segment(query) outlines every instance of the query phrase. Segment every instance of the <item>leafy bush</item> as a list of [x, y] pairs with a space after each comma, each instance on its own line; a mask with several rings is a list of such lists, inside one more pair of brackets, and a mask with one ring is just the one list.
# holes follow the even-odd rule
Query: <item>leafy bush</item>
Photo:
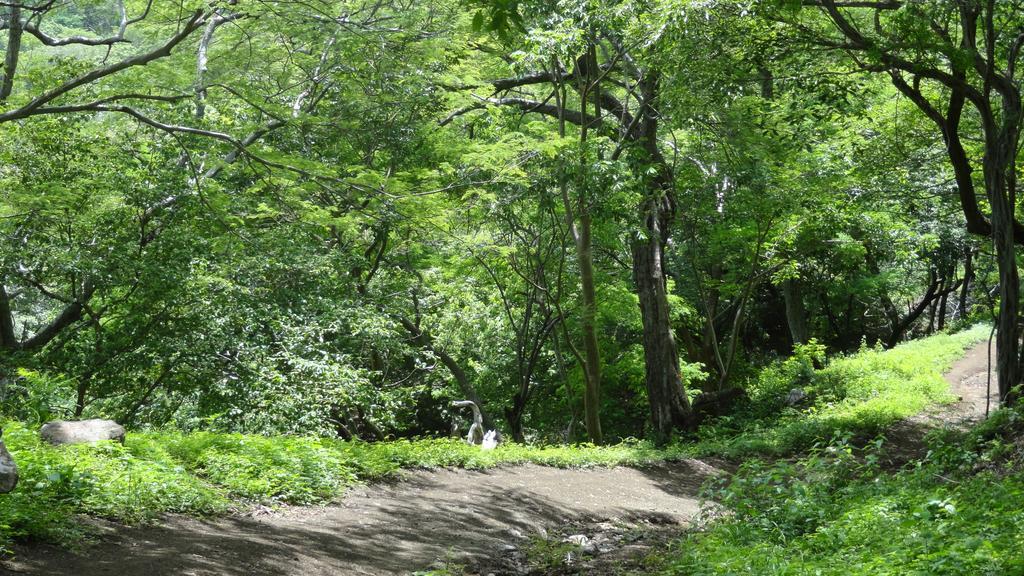
[[[86, 514], [131, 523], [147, 520], [167, 512], [179, 512], [202, 515], [223, 511], [228, 507], [228, 500], [219, 492], [200, 479], [186, 472], [180, 464], [139, 438], [131, 437], [126, 447], [110, 442], [60, 447], [52, 447], [41, 442], [37, 433], [18, 422], [4, 423], [4, 440], [19, 466], [20, 478], [17, 490], [3, 497], [4, 506], [0, 508], [0, 549], [13, 538], [35, 538], [66, 544], [76, 542], [84, 536], [84, 528], [74, 519], [77, 514]], [[134, 453], [136, 447], [147, 456], [141, 459]]]

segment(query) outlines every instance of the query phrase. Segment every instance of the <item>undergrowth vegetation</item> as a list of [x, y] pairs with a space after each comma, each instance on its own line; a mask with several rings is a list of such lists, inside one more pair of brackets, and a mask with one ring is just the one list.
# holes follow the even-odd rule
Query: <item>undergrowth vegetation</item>
[[[770, 567], [773, 550], [786, 562], [795, 562], [781, 543], [798, 536], [817, 533], [809, 551], [842, 534], [841, 530], [821, 534], [820, 528], [843, 517], [849, 523], [864, 522], [864, 515], [891, 515], [897, 525], [903, 509], [941, 515], [945, 505], [928, 508], [928, 502], [957, 502], [956, 486], [932, 494], [925, 481], [929, 472], [915, 471], [905, 476], [860, 482], [875, 470], [852, 456], [847, 443], [821, 450], [827, 439], [867, 437], [930, 403], [950, 400], [941, 373], [968, 346], [988, 334], [984, 326], [953, 335], [940, 335], [887, 350], [866, 349], [826, 364], [822, 347], [811, 345], [800, 348], [792, 358], [766, 368], [749, 388], [749, 401], [735, 417], [720, 418], [704, 426], [695, 442], [681, 442], [659, 450], [647, 441], [630, 441], [612, 446], [530, 446], [508, 443], [486, 452], [455, 439], [404, 440], [374, 443], [350, 442], [326, 438], [251, 435], [163, 430], [130, 433], [124, 445], [109, 443], [56, 447], [41, 443], [34, 427], [15, 422], [4, 422], [4, 437], [22, 472], [18, 490], [4, 497], [0, 512], [0, 551], [14, 539], [38, 539], [72, 546], [88, 536], [81, 515], [137, 524], [169, 512], [208, 516], [258, 502], [266, 504], [307, 504], [334, 500], [352, 485], [392, 475], [403, 468], [442, 467], [480, 468], [525, 462], [564, 467], [637, 464], [695, 455], [740, 456], [793, 454], [810, 447], [810, 457], [797, 463], [745, 463], [735, 481], [711, 494], [737, 511], [735, 517], [698, 541], [709, 553], [733, 540], [766, 552], [759, 556]], [[802, 387], [809, 397], [797, 407], [785, 407], [782, 400], [792, 387]], [[1004, 483], [1005, 495], [1020, 495], [1021, 480]], [[971, 507], [977, 515], [996, 514], [995, 506]], [[687, 555], [678, 565], [691, 569]], [[981, 475], [971, 483], [989, 481]]]
[[707, 531], [693, 533], [657, 562], [661, 574], [693, 576], [747, 574], [780, 576], [791, 575], [1011, 575], [1024, 575], [1024, 508], [1024, 475], [1021, 445], [1022, 413], [1005, 409], [971, 432], [936, 432], [929, 437], [927, 457], [896, 473], [888, 473], [878, 466], [886, 447], [882, 441], [872, 443], [865, 449], [854, 449], [845, 437], [816, 447], [796, 462], [781, 460], [769, 463], [758, 460], [745, 463], [734, 477], [706, 489], [706, 495], [729, 509], [731, 514], [711, 524]]
[[[701, 428], [699, 442], [695, 451], [699, 455], [716, 455], [736, 458], [760, 455], [782, 456], [806, 450], [839, 434], [850, 434], [862, 439], [872, 438], [897, 421], [920, 411], [929, 404], [954, 401], [942, 374], [968, 347], [990, 335], [988, 326], [978, 325], [955, 334], [942, 334], [906, 343], [889, 350], [864, 347], [857, 353], [833, 359], [820, 369], [815, 367], [826, 361], [824, 347], [815, 343], [799, 346], [791, 357], [766, 368], [747, 387], [750, 402], [733, 416], [723, 417]], [[785, 406], [786, 395], [792, 388], [799, 388], [808, 396], [795, 406]]]

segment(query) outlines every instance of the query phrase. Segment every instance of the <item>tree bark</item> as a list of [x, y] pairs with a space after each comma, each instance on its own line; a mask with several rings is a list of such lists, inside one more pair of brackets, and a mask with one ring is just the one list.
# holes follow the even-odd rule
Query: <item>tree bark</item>
[[947, 289], [943, 294], [939, 300], [937, 307], [937, 330], [940, 331], [944, 330], [946, 322], [947, 315], [949, 294], [953, 291]]
[[21, 19], [21, 7], [17, 2], [10, 5], [8, 12], [9, 27], [2, 79], [0, 79], [0, 101], [6, 101], [12, 92], [14, 79], [20, 55], [20, 48], [23, 31], [23, 23]]
[[644, 211], [646, 215], [645, 237], [635, 240], [632, 247], [633, 273], [640, 305], [643, 327], [643, 345], [645, 356], [645, 383], [649, 400], [655, 442], [660, 445], [667, 443], [676, 427], [690, 428], [691, 408], [683, 389], [679, 368], [678, 350], [672, 333], [666, 283], [663, 268], [663, 222], [665, 215], [665, 199], [652, 198], [645, 202]]
[[809, 338], [806, 317], [806, 311], [803, 299], [802, 285], [799, 279], [787, 279], [782, 283], [781, 288], [783, 296], [787, 321], [792, 340], [794, 345], [806, 343]]
[[676, 210], [672, 172], [659, 150], [657, 134], [658, 118], [656, 108], [657, 80], [649, 71], [639, 83], [644, 106], [637, 114], [642, 114], [641, 143], [648, 160], [654, 164], [655, 172], [646, 182], [646, 197], [639, 208], [643, 224], [640, 236], [632, 242], [633, 274], [641, 310], [645, 359], [645, 382], [650, 404], [651, 416], [655, 442], [661, 446], [669, 441], [674, 429], [692, 429], [694, 425], [692, 410], [682, 382], [679, 367], [679, 356], [672, 329], [665, 270], [665, 249]]
[[964, 267], [963, 283], [960, 290], [957, 315], [958, 319], [963, 318], [968, 315], [968, 299], [970, 287], [973, 281], [975, 276], [973, 264], [973, 259], [974, 251], [968, 248], [965, 258]]
[[990, 149], [985, 157], [985, 173], [986, 187], [989, 191], [992, 214], [993, 242], [995, 246], [999, 278], [999, 315], [997, 323], [997, 375], [1001, 404], [1008, 405], [1015, 403], [1017, 394], [1012, 391], [1018, 382], [1018, 358], [1020, 346], [1018, 323], [1020, 292], [1013, 231], [1013, 207], [1005, 191], [1005, 175], [1002, 168], [1010, 162], [1002, 156], [1007, 153], [1002, 148]]
[[580, 269], [580, 276], [583, 305], [581, 312], [581, 326], [583, 334], [584, 353], [586, 362], [584, 364], [586, 386], [584, 392], [584, 417], [591, 443], [600, 444], [603, 440], [600, 419], [600, 400], [601, 364], [596, 322], [596, 292], [594, 276], [591, 233], [591, 218], [588, 210], [584, 210], [580, 217], [580, 225], [577, 258]]

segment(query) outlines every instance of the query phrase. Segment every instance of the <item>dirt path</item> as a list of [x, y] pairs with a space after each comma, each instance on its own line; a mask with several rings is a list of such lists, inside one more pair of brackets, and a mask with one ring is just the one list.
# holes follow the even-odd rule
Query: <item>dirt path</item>
[[[568, 470], [529, 465], [480, 471], [450, 470], [409, 472], [400, 479], [357, 489], [336, 505], [269, 512], [204, 521], [178, 516], [167, 517], [159, 526], [137, 529], [110, 526], [103, 543], [80, 555], [47, 546], [18, 547], [16, 559], [0, 564], [0, 574], [99, 576], [176, 576], [377, 575], [408, 574], [440, 561], [485, 565], [505, 554], [513, 554], [532, 535], [553, 529], [621, 523], [680, 524], [689, 522], [699, 513], [698, 489], [704, 480], [720, 471], [704, 463], [692, 460], [639, 469], [621, 467]], [[969, 350], [945, 376], [959, 402], [932, 408], [895, 426], [889, 433], [891, 463], [898, 466], [923, 453], [923, 434], [936, 427], [965, 425], [985, 416], [987, 341]]]
[[[960, 399], [952, 404], [934, 406], [893, 426], [886, 435], [888, 441], [889, 463], [896, 467], [900, 466], [913, 459], [921, 457], [927, 449], [924, 443], [924, 435], [937, 428], [961, 428], [984, 419], [986, 413], [987, 375], [989, 371], [988, 344], [987, 339], [969, 349], [961, 359], [956, 362], [944, 376], [952, 393]], [[993, 342], [993, 362], [990, 399], [990, 409], [994, 411], [998, 406], [998, 387], [994, 367], [994, 346]]]
[[158, 526], [140, 529], [114, 529], [105, 542], [78, 556], [52, 547], [34, 546], [19, 548], [15, 560], [0, 565], [0, 573], [79, 576], [320, 575], [375, 575], [408, 574], [438, 561], [466, 559], [475, 563], [523, 544], [527, 537], [545, 528], [583, 520], [635, 521], [685, 523], [698, 512], [698, 487], [715, 469], [698, 461], [681, 461], [638, 470], [626, 467], [568, 470], [529, 465], [480, 471], [452, 470], [410, 472], [399, 481], [357, 489], [336, 505], [202, 521], [173, 515]]

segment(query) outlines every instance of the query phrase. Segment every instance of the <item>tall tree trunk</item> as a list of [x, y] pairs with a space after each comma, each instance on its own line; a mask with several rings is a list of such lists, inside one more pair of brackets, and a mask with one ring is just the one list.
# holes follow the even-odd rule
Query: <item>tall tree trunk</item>
[[[583, 356], [580, 363], [584, 378], [584, 420], [590, 442], [597, 444], [604, 442], [600, 419], [601, 360], [596, 321], [597, 304], [593, 258], [592, 221], [590, 210], [591, 201], [586, 171], [589, 124], [585, 121], [580, 124], [579, 146], [580, 156], [580, 167], [575, 202], [570, 199], [567, 180], [564, 172], [559, 169], [560, 191], [567, 225], [574, 243], [576, 259], [579, 270], [582, 305], [580, 323], [583, 340]], [[586, 117], [588, 103], [591, 95], [595, 95], [594, 107], [597, 117], [601, 111], [596, 97], [600, 90], [593, 78], [597, 68], [596, 48], [591, 44], [586, 54], [577, 60], [578, 83], [576, 89], [580, 96], [582, 116]], [[565, 138], [565, 124], [564, 95], [561, 81], [557, 81], [555, 94], [559, 117], [559, 135]], [[557, 62], [553, 69], [558, 71]]]
[[586, 426], [591, 443], [600, 444], [603, 440], [600, 419], [600, 399], [601, 365], [596, 323], [596, 294], [592, 253], [591, 226], [591, 218], [588, 210], [583, 210], [580, 216], [580, 226], [577, 252], [580, 274], [583, 305], [581, 313], [581, 322], [584, 344], [584, 352], [586, 361], [584, 365], [586, 386], [584, 392], [584, 413]]
[[649, 399], [655, 443], [664, 444], [670, 440], [673, 428], [692, 429], [694, 425], [692, 409], [681, 380], [678, 351], [672, 331], [670, 309], [667, 294], [667, 277], [664, 270], [665, 260], [664, 252], [670, 232], [670, 225], [676, 214], [672, 171], [658, 149], [658, 113], [656, 109], [657, 79], [649, 70], [639, 83], [643, 107], [636, 113], [644, 115], [641, 121], [641, 143], [648, 159], [653, 163], [656, 173], [647, 178], [645, 196], [640, 208], [643, 225], [641, 237], [632, 242], [633, 272], [641, 310], [645, 359], [645, 383]]
[[958, 319], [963, 318], [968, 315], [968, 299], [970, 287], [975, 277], [973, 262], [974, 250], [968, 249], [965, 257], [963, 281], [960, 292], [958, 306]]
[[679, 368], [678, 352], [672, 333], [666, 283], [663, 268], [663, 252], [662, 224], [666, 211], [658, 205], [663, 205], [667, 200], [654, 198], [645, 202], [644, 211], [646, 215], [645, 237], [634, 241], [632, 248], [634, 280], [636, 284], [643, 324], [643, 344], [645, 356], [645, 382], [650, 405], [651, 417], [655, 440], [659, 445], [667, 443], [676, 427], [687, 428], [691, 426], [691, 407], [683, 389]]
[[1008, 151], [999, 146], [989, 146], [984, 162], [986, 186], [991, 204], [993, 241], [995, 246], [999, 277], [999, 312], [996, 341], [997, 371], [1000, 399], [1005, 406], [1016, 402], [1016, 396], [1012, 391], [1018, 382], [1019, 374], [1018, 358], [1020, 349], [1018, 324], [1020, 291], [1013, 231], [1014, 208], [1006, 194], [1006, 177], [1003, 169], [1009, 164]]
[[802, 285], [799, 279], [787, 279], [782, 283], [781, 288], [783, 296], [787, 321], [792, 340], [794, 345], [806, 343], [809, 338], [806, 317], [806, 311], [803, 298]]

